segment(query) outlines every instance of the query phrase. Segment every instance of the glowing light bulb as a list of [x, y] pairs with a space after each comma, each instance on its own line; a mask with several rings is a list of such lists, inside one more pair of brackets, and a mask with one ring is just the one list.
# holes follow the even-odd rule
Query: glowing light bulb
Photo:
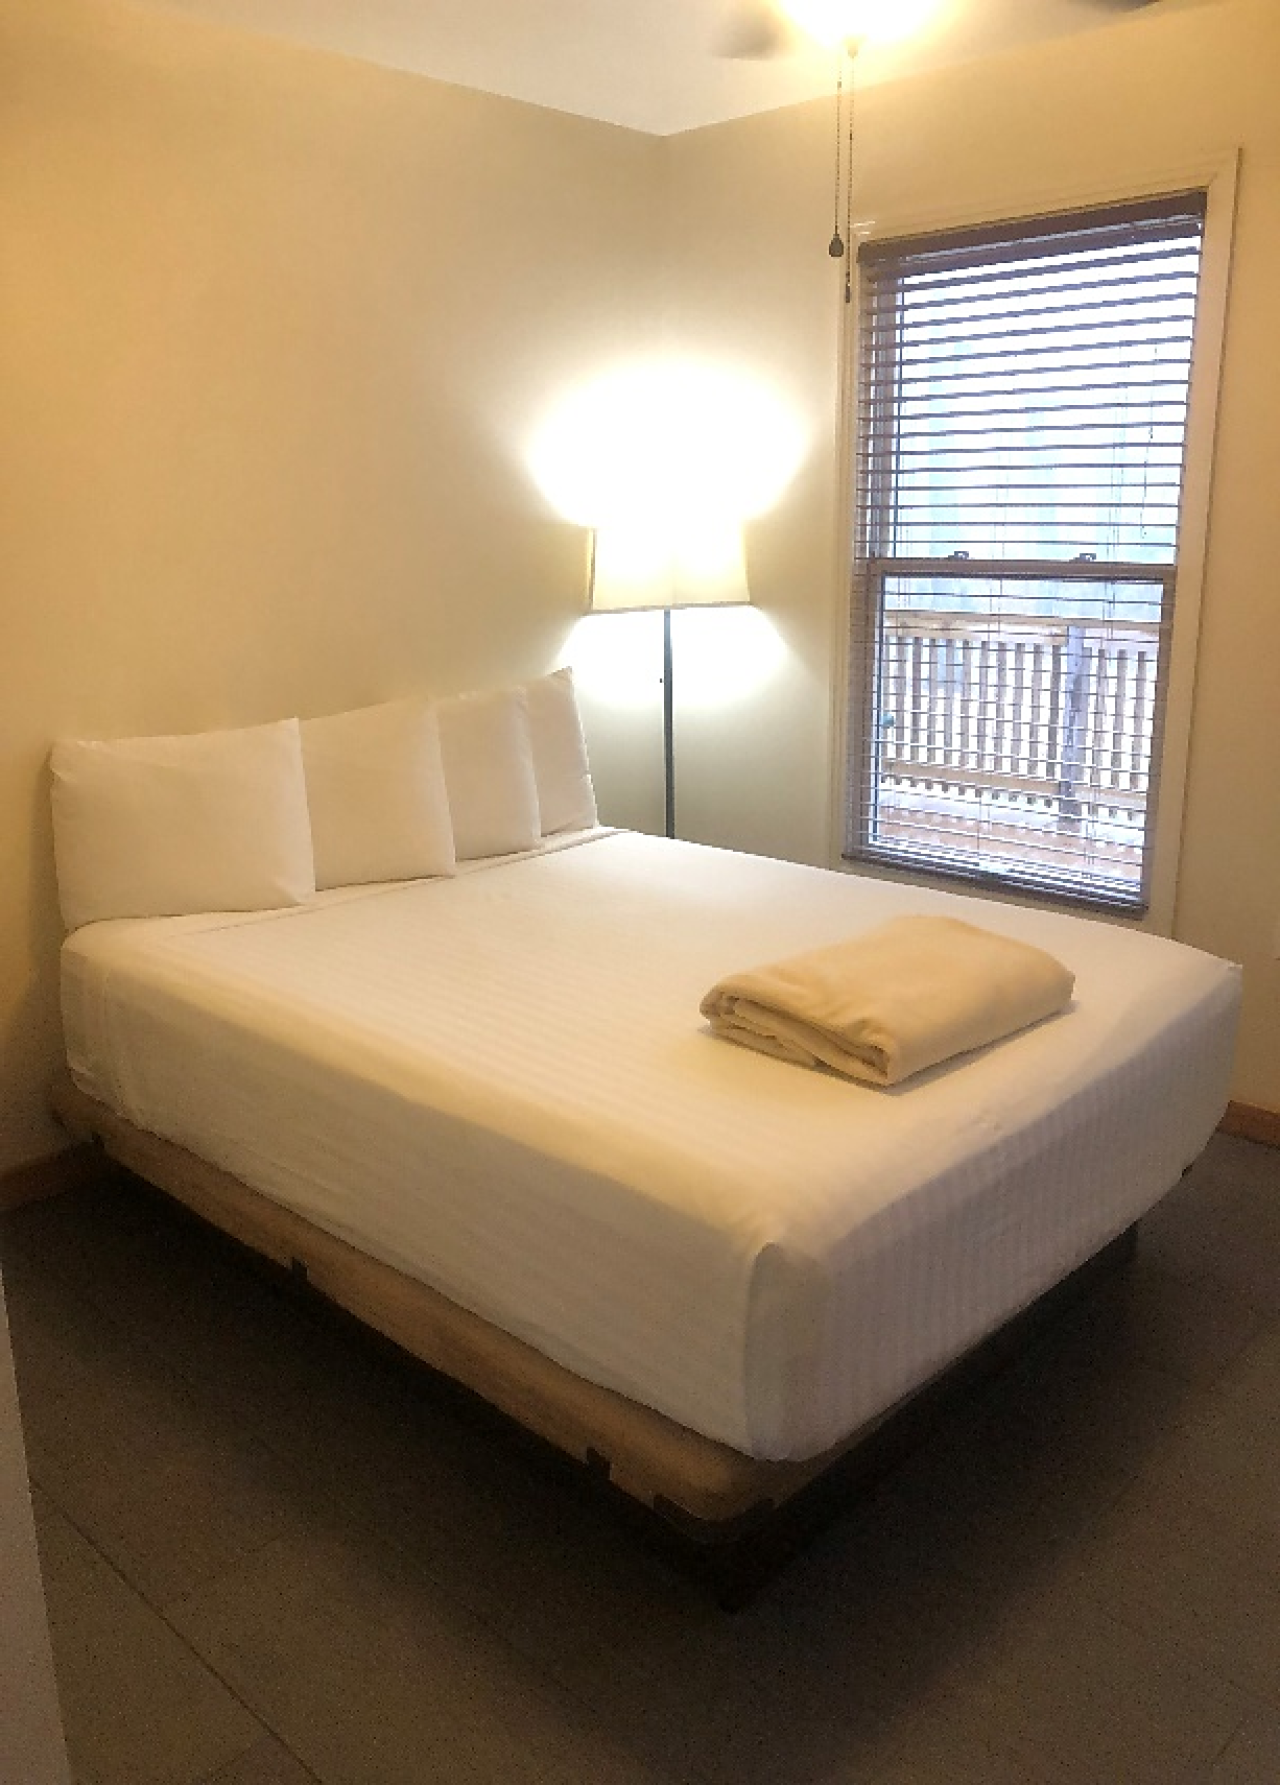
[[926, 24], [941, 0], [783, 0], [784, 9], [802, 29], [822, 43], [829, 45], [891, 42], [910, 36]]

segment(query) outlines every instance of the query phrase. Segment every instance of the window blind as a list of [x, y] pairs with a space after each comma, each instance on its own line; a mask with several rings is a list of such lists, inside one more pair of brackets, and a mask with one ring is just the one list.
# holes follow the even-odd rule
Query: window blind
[[856, 574], [848, 854], [1025, 886], [1106, 905], [1140, 909], [1146, 900], [1174, 587], [1186, 419], [1204, 211], [1203, 193], [980, 232], [867, 245], [860, 254]]

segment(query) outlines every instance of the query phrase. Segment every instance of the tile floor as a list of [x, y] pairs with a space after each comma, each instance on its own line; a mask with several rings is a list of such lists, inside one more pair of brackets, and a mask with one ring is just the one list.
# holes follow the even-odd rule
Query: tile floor
[[879, 1785], [1275, 1785], [1280, 1779], [1280, 1153], [1222, 1136], [1149, 1221], [1132, 1268], [950, 1415], [931, 1443], [863, 1497], [745, 1612], [727, 1616], [563, 1472], [367, 1339], [280, 1293], [227, 1244], [125, 1177], [2, 1217], [0, 1239], [65, 1724], [78, 1785]]

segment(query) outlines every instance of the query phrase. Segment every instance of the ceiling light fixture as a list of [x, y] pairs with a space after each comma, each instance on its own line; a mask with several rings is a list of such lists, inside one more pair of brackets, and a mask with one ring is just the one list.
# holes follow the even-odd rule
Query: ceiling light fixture
[[938, 8], [939, 0], [780, 0], [782, 10], [809, 36], [831, 47], [855, 48], [862, 43], [887, 43], [909, 37], [919, 31]]

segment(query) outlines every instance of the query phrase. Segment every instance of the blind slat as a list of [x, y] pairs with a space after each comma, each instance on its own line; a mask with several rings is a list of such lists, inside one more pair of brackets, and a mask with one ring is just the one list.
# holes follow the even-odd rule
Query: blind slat
[[[1021, 411], [1035, 413], [1043, 407], [1061, 412], [1109, 410], [1164, 405], [1185, 409], [1186, 364], [1159, 367], [1159, 376], [1144, 376], [1145, 368], [1127, 368], [1129, 380], [1124, 391], [1117, 392], [1110, 381], [1094, 374], [1114, 373], [1115, 366], [1092, 362], [1028, 368], [1016, 383], [999, 381], [995, 376], [972, 367], [956, 373], [917, 378], [897, 372], [895, 380], [900, 406], [939, 401], [937, 393], [948, 393], [952, 402], [985, 393], [991, 402], [1017, 403]], [[1049, 404], [1038, 401], [1049, 396], [1100, 397], [1104, 401]], [[876, 387], [864, 381], [859, 389], [867, 395]], [[1049, 378], [1068, 380], [1064, 383], [1035, 382]]]
[[1202, 230], [1207, 200], [1204, 191], [1192, 191], [1162, 199], [1109, 208], [1105, 214], [1087, 211], [895, 241], [864, 242], [859, 251], [860, 263], [888, 268], [908, 263], [918, 270], [965, 266], [999, 267], [1006, 258], [1029, 259], [1047, 253], [1060, 256], [1073, 243], [1077, 253], [1086, 254], [1101, 246], [1124, 250], [1138, 243], [1149, 249], [1169, 240], [1184, 245]]
[[[1093, 268], [1078, 266], [1076, 272], [1106, 272], [1106, 278], [1057, 278], [1038, 283], [1016, 270], [998, 280], [981, 283], [971, 275], [954, 289], [966, 291], [973, 314], [990, 315], [990, 305], [1003, 303], [1015, 293], [1026, 299], [1027, 309], [1044, 299], [1091, 293], [1100, 294], [1097, 307], [1105, 307], [1111, 299], [1121, 307], [1142, 302], [1144, 289], [1157, 288], [1165, 294], [1179, 293], [1184, 300], [1194, 304], [1197, 274], [1195, 257], [1184, 254], [1180, 258], [1182, 271], [1153, 265], [1152, 257], [1145, 256], [1123, 266], [1112, 261]], [[912, 310], [918, 318], [935, 309], [949, 313], [957, 308], [951, 285], [931, 284], [916, 296]], [[878, 290], [867, 306], [879, 314], [892, 315], [897, 294], [880, 296]]]

